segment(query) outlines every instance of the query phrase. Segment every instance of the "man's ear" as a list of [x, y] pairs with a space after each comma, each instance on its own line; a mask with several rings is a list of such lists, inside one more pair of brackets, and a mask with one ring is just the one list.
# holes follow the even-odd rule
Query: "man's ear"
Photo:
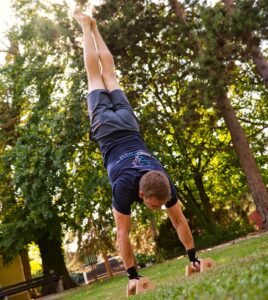
[[144, 195], [144, 192], [140, 190], [139, 193], [139, 197], [143, 199]]

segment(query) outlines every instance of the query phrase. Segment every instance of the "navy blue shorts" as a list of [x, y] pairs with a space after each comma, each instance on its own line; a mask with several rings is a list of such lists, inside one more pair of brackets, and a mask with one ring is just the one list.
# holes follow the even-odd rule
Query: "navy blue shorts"
[[110, 92], [105, 89], [97, 89], [90, 92], [87, 96], [87, 100], [90, 120], [91, 124], [90, 135], [91, 140], [96, 141], [104, 137], [116, 132], [123, 131], [134, 131], [139, 132], [139, 128], [138, 123], [131, 106], [125, 94], [121, 89], [117, 89]]

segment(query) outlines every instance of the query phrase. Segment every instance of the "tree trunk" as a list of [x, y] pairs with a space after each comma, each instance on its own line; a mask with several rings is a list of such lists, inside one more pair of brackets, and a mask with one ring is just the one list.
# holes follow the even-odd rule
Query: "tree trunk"
[[[251, 54], [253, 62], [254, 62], [259, 73], [263, 79], [265, 85], [267, 89], [268, 87], [268, 63], [262, 52], [258, 42], [254, 41], [254, 37], [252, 32], [249, 32], [248, 36], [248, 40], [246, 41], [248, 48], [250, 54]], [[222, 0], [225, 4], [228, 14], [232, 14], [233, 10], [233, 5], [234, 0]]]
[[251, 52], [252, 59], [254, 62], [259, 73], [263, 79], [266, 88], [268, 88], [268, 63], [261, 50], [259, 45], [258, 44], [254, 44], [254, 38], [252, 33], [249, 34], [248, 47], [250, 54]]
[[248, 185], [251, 192], [258, 212], [262, 218], [265, 228], [268, 229], [268, 191], [262, 178], [261, 174], [259, 170], [256, 162], [254, 158], [247, 140], [242, 128], [237, 118], [234, 110], [226, 94], [223, 94], [221, 98], [218, 99], [218, 103], [222, 113], [224, 119], [230, 133], [233, 145], [238, 156], [240, 161], [240, 164], [244, 171], [246, 176]]
[[[39, 248], [42, 260], [43, 272], [45, 276], [50, 274], [53, 272], [62, 276], [63, 276], [63, 283], [64, 289], [69, 289], [77, 286], [70, 276], [65, 264], [64, 259], [63, 253], [61, 245], [61, 240], [51, 239], [44, 237], [37, 241]], [[50, 285], [48, 286], [44, 286], [43, 294], [46, 295], [56, 292], [56, 285]]]
[[23, 267], [24, 274], [25, 278], [25, 280], [29, 280], [32, 279], [31, 270], [29, 259], [28, 252], [27, 250], [23, 250], [20, 254]]
[[223, 0], [223, 2], [224, 2], [227, 9], [228, 13], [232, 13], [233, 7], [233, 2], [235, 1], [231, 0]]
[[[184, 5], [179, 1], [177, 0], [169, 0], [169, 5], [170, 3], [171, 8], [175, 13], [178, 18], [182, 24], [184, 24], [186, 28], [188, 27]], [[189, 30], [188, 31], [188, 36], [190, 41], [192, 41], [192, 49], [194, 52], [194, 54], [195, 56], [199, 54], [201, 47], [199, 40], [198, 40], [196, 35], [193, 31]]]
[[[213, 227], [211, 225], [208, 221], [202, 209], [201, 208], [199, 203], [197, 203], [191, 190], [185, 183], [184, 186], [185, 191], [186, 189], [187, 196], [184, 191], [180, 190], [178, 190], [178, 195], [181, 202], [182, 202], [186, 209], [186, 211], [191, 217], [190, 221], [195, 227], [200, 226], [198, 229], [206, 229], [208, 232], [213, 233], [215, 228], [215, 223]], [[194, 222], [192, 221], [195, 220]]]
[[173, 10], [174, 10], [176, 15], [184, 25], [188, 26], [186, 20], [185, 14], [185, 10], [183, 4], [182, 4], [177, 0], [169, 0], [169, 2]]
[[157, 229], [157, 225], [155, 215], [152, 213], [150, 213], [149, 216], [150, 222], [150, 226], [152, 234], [153, 239], [155, 243], [154, 250], [155, 255], [158, 262], [159, 260], [159, 263], [162, 259], [160, 250], [157, 242], [157, 238], [159, 234]]
[[113, 278], [113, 273], [110, 263], [108, 259], [107, 253], [104, 251], [103, 250], [102, 254], [104, 261], [107, 273], [108, 273], [108, 277], [111, 278]]
[[204, 187], [202, 175], [198, 173], [197, 172], [194, 176], [194, 180], [199, 193], [200, 198], [203, 206], [204, 208], [206, 218], [211, 225], [215, 224], [215, 220], [213, 210], [212, 212], [212, 207], [210, 203], [210, 200], [206, 192]]
[[[29, 259], [28, 250], [27, 248], [20, 253], [22, 265], [23, 265], [23, 269], [25, 278], [25, 280], [31, 280], [32, 278], [30, 263]], [[40, 297], [40, 295], [37, 289], [35, 288], [29, 290], [30, 297], [33, 299]]]

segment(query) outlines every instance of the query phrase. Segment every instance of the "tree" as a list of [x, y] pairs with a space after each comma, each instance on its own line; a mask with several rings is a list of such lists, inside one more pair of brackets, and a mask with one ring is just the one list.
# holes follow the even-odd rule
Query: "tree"
[[[20, 70], [13, 79], [11, 72], [15, 70], [16, 64], [7, 65], [6, 75], [11, 77], [17, 93], [12, 93], [12, 89], [8, 91], [11, 95], [3, 94], [3, 103], [10, 97], [12, 103], [17, 103], [21, 109], [19, 113], [19, 120], [16, 125], [15, 130], [18, 136], [8, 153], [6, 150], [5, 157], [12, 168], [12, 172], [5, 172], [12, 177], [12, 185], [14, 197], [4, 203], [4, 216], [1, 226], [1, 251], [7, 261], [19, 252], [24, 249], [27, 244], [34, 241], [39, 245], [42, 259], [44, 275], [49, 274], [53, 270], [63, 275], [64, 288], [69, 288], [75, 286], [66, 268], [61, 247], [62, 229], [62, 223], [64, 219], [59, 212], [60, 204], [54, 205], [60, 197], [60, 190], [64, 188], [66, 169], [66, 161], [72, 153], [74, 148], [73, 143], [69, 138], [73, 134], [78, 137], [75, 116], [69, 117], [68, 110], [62, 111], [60, 106], [53, 105], [53, 101], [59, 100], [55, 90], [59, 90], [58, 83], [63, 80], [64, 61], [55, 60], [58, 54], [55, 42], [58, 36], [55, 25], [49, 25], [48, 20], [37, 15], [32, 15], [28, 5], [21, 7], [19, 1], [16, 5], [17, 12], [25, 23], [20, 24], [13, 33], [19, 46], [23, 46], [23, 51], [17, 59], [20, 63]], [[55, 6], [54, 14], [59, 15], [67, 12], [61, 6]], [[54, 55], [55, 61], [47, 60]], [[39, 8], [41, 4], [36, 4], [35, 11]], [[34, 44], [30, 42], [35, 35]], [[46, 56], [42, 52], [46, 48]], [[41, 31], [44, 27], [48, 31]], [[46, 289], [45, 293], [52, 292]], [[51, 34], [50, 40], [46, 38]], [[58, 114], [55, 119], [56, 111]]]
[[[69, 288], [74, 286], [65, 266], [62, 247], [62, 241], [63, 229], [69, 228], [79, 231], [80, 235], [84, 234], [84, 228], [80, 225], [95, 213], [108, 217], [98, 224], [99, 230], [106, 220], [110, 226], [111, 210], [107, 211], [106, 202], [111, 207], [110, 201], [97, 184], [107, 183], [107, 178], [101, 178], [103, 170], [101, 158], [96, 152], [96, 145], [89, 145], [88, 135], [89, 123], [86, 117], [86, 106], [83, 100], [86, 85], [85, 74], [83, 68], [82, 51], [75, 37], [78, 33], [78, 23], [74, 25], [68, 16], [68, 8], [64, 5], [51, 5], [47, 6], [39, 2], [32, 5], [31, 1], [22, 3], [17, 1], [15, 7], [20, 20], [16, 29], [15, 36], [22, 50], [20, 68], [24, 71], [14, 79], [21, 82], [18, 100], [23, 107], [20, 113], [16, 131], [19, 135], [10, 152], [5, 154], [13, 168], [12, 181], [15, 192], [14, 202], [8, 202], [1, 228], [1, 249], [6, 258], [11, 258], [15, 255], [28, 243], [33, 241], [39, 246], [42, 260], [44, 274], [47, 275], [52, 270], [63, 275], [64, 288]], [[98, 210], [96, 206], [98, 201], [106, 198]], [[112, 231], [106, 228], [106, 241]], [[44, 293], [54, 292], [46, 289]], [[99, 165], [100, 169], [95, 169], [95, 165]], [[91, 162], [86, 160], [91, 156]], [[80, 161], [84, 164], [80, 168]], [[47, 17], [41, 16], [44, 12]], [[110, 192], [108, 188], [106, 194]]]
[[[267, 17], [267, 3], [264, 1], [258, 1], [257, 5], [254, 5], [254, 1], [237, 1], [235, 6], [233, 0], [222, 0], [225, 4], [229, 17], [233, 18], [232, 23], [233, 21], [233, 30], [238, 38], [240, 38], [243, 43], [247, 45], [247, 50], [251, 56], [259, 74], [263, 79], [266, 88], [268, 88], [268, 64], [267, 59], [263, 53], [261, 49], [261, 39], [265, 37], [265, 28], [266, 26], [265, 21]], [[258, 34], [260, 36], [254, 36], [253, 31], [257, 29], [259, 31]], [[245, 20], [244, 16], [245, 12], [249, 20]], [[240, 27], [243, 21], [243, 28]], [[256, 16], [261, 16], [259, 17], [256, 20]], [[237, 15], [233, 17], [233, 13]], [[240, 13], [243, 12], [243, 15]], [[238, 27], [237, 24], [237, 20], [238, 22]]]
[[[267, 228], [268, 212], [268, 192], [251, 150], [249, 144], [228, 97], [227, 93], [228, 87], [232, 82], [232, 72], [234, 72], [235, 66], [234, 60], [238, 58], [237, 53], [235, 56], [233, 53], [238, 50], [231, 32], [228, 21], [226, 21], [224, 13], [220, 5], [212, 9], [201, 9], [203, 25], [206, 33], [206, 48], [202, 49], [200, 56], [201, 67], [206, 74], [210, 74], [208, 85], [208, 90], [207, 97], [215, 100], [219, 113], [224, 119], [232, 138], [232, 142], [240, 161], [241, 166], [246, 174], [248, 184], [258, 211], [262, 217], [264, 223]], [[231, 8], [230, 1], [226, 1], [229, 12]], [[214, 20], [213, 27], [211, 27], [211, 20]]]
[[[228, 86], [232, 81], [230, 74], [234, 69], [233, 54], [227, 50], [230, 34], [227, 23], [227, 30], [223, 32], [220, 30], [216, 34], [216, 43], [217, 49], [212, 49], [209, 51], [215, 51], [216, 57], [216, 64], [219, 68], [217, 73], [222, 75], [220, 81], [215, 78], [213, 84], [216, 85], [218, 97], [217, 98], [217, 102], [218, 108], [222, 115], [231, 134], [233, 144], [240, 161], [241, 166], [246, 174], [247, 182], [251, 192], [258, 211], [262, 217], [265, 228], [268, 228], [268, 191], [255, 160], [246, 137], [240, 124], [237, 118], [234, 110], [227, 95]], [[225, 65], [221, 62], [228, 61]], [[220, 23], [225, 22], [222, 19]], [[212, 45], [212, 41], [210, 41], [210, 45]]]

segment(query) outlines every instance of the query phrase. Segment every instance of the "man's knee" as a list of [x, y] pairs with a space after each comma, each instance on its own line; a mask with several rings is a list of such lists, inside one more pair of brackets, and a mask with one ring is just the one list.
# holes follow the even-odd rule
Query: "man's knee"
[[110, 63], [108, 64], [114, 65], [114, 60], [112, 54], [108, 51], [100, 51], [98, 54], [101, 59], [101, 60], [105, 60], [105, 62]]
[[102, 65], [102, 76], [108, 79], [112, 77], [116, 77], [114, 69], [114, 61], [113, 57], [110, 52], [106, 51], [102, 51], [100, 56]]
[[105, 83], [112, 83], [116, 81], [117, 81], [116, 75], [113, 70], [110, 70], [102, 73], [102, 78]]
[[116, 74], [113, 72], [105, 72], [102, 74], [103, 82], [104, 82], [107, 89], [111, 91], [117, 89], [121, 88], [120, 87], [116, 77]]
[[91, 91], [97, 89], [105, 89], [105, 86], [102, 76], [93, 76], [89, 74], [88, 75], [88, 80], [89, 90]]

